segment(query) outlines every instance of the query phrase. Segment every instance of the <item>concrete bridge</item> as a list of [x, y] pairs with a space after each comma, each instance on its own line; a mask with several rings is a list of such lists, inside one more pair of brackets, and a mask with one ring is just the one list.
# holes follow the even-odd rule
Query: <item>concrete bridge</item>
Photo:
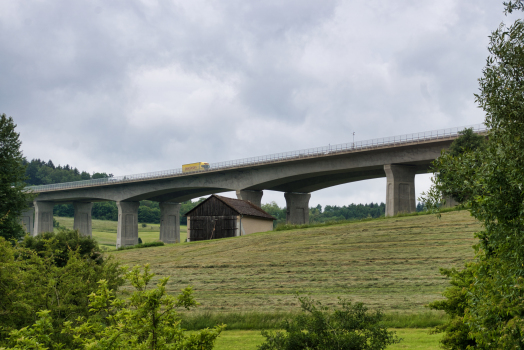
[[[91, 210], [93, 201], [116, 201], [118, 212], [117, 246], [135, 245], [138, 241], [138, 209], [140, 200], [160, 201], [161, 218], [160, 239], [166, 243], [180, 242], [179, 210], [180, 202], [220, 192], [235, 191], [239, 199], [249, 200], [260, 207], [264, 189], [283, 192], [286, 202], [288, 223], [301, 224], [309, 222], [309, 200], [312, 192], [341, 184], [382, 177], [387, 177], [386, 198], [386, 215], [391, 216], [403, 212], [412, 212], [416, 209], [415, 186], [415, 175], [429, 172], [430, 165], [452, 142], [465, 127], [460, 127], [316, 148], [212, 164], [208, 170], [183, 173], [180, 169], [151, 173], [57, 184], [27, 187], [38, 194], [31, 207], [21, 218], [31, 235], [53, 230], [53, 205], [58, 204], [72, 203], [74, 207], [74, 228], [86, 235], [91, 235]], [[470, 126], [478, 133], [487, 132], [483, 125]]]

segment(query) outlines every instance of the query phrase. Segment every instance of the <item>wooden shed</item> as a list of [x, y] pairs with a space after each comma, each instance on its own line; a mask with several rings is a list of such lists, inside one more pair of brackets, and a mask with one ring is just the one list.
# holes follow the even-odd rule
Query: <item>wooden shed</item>
[[247, 201], [213, 195], [185, 214], [187, 218], [187, 223], [188, 241], [196, 241], [238, 236], [258, 232], [269, 231], [273, 229], [273, 221], [276, 219], [259, 207]]

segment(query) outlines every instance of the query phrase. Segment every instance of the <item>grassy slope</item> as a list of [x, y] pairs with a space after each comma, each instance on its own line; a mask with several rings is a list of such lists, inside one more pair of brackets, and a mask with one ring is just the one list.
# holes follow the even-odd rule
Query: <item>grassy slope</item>
[[418, 313], [425, 311], [424, 304], [441, 297], [440, 293], [448, 284], [439, 273], [439, 267], [463, 266], [465, 260], [473, 257], [474, 232], [480, 228], [467, 211], [456, 211], [443, 214], [440, 221], [433, 215], [399, 217], [340, 225], [297, 230], [261, 233], [240, 237], [209, 241], [187, 243], [142, 249], [122, 251], [111, 253], [123, 262], [130, 265], [150, 263], [152, 270], [160, 276], [172, 276], [167, 289], [174, 294], [184, 286], [193, 285], [197, 300], [202, 304], [198, 310], [211, 312], [296, 311], [294, 292], [309, 293], [315, 298], [329, 304], [335, 304], [338, 296], [364, 302], [372, 308], [380, 307], [387, 312]]
[[[93, 236], [101, 246], [111, 250], [115, 249], [117, 230], [117, 222], [113, 221], [97, 220], [92, 220], [92, 230]], [[144, 243], [158, 240], [159, 238], [160, 224], [147, 224], [147, 227], [143, 227], [140, 223], [138, 228], [139, 236], [143, 241]], [[73, 228], [73, 218], [63, 217], [54, 217], [59, 222], [61, 226], [71, 229]], [[181, 241], [185, 241], [187, 234], [186, 226], [181, 226]]]

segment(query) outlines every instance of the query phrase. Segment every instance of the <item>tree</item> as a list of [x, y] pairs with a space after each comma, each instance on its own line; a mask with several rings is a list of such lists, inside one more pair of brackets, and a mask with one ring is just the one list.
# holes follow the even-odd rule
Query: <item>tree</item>
[[[190, 309], [198, 305], [193, 297], [191, 288], [187, 287], [176, 297], [167, 294], [166, 287], [169, 278], [162, 278], [155, 289], [149, 289], [148, 286], [154, 276], [146, 265], [142, 274], [140, 267], [135, 267], [126, 274], [126, 278], [134, 289], [129, 298], [125, 299], [118, 298], [114, 290], [109, 287], [105, 279], [99, 280], [97, 292], [88, 295], [90, 315], [83, 315], [72, 321], [67, 321], [57, 325], [49, 311], [43, 310], [37, 314], [38, 318], [31, 327], [13, 330], [8, 334], [6, 350], [23, 349], [101, 349], [108, 350], [113, 349], [126, 350], [142, 349], [165, 350], [211, 350], [216, 339], [225, 327], [223, 324], [212, 329], [206, 329], [189, 334], [180, 327], [181, 320], [176, 310], [178, 308]], [[57, 334], [59, 329], [65, 337], [60, 338], [49, 335]], [[65, 344], [64, 338], [71, 340]]]
[[432, 302], [428, 306], [432, 309], [444, 311], [449, 317], [447, 321], [433, 330], [433, 333], [445, 333], [440, 342], [444, 349], [459, 350], [471, 348], [475, 348], [477, 344], [471, 333], [471, 329], [464, 319], [468, 305], [468, 296], [471, 284], [475, 282], [474, 275], [475, 264], [467, 263], [465, 268], [460, 271], [454, 268], [448, 269], [440, 269], [441, 274], [449, 278], [451, 286], [446, 289], [443, 294], [447, 299]]
[[[54, 237], [48, 238], [42, 236], [36, 237], [40, 244], [32, 244], [38, 251], [26, 248], [19, 244], [12, 245], [0, 236], [0, 349], [9, 333], [32, 325], [38, 317], [38, 311], [47, 310], [52, 324], [53, 332], [44, 334], [52, 341], [66, 344], [69, 349], [73, 339], [71, 334], [62, 333], [64, 322], [70, 321], [74, 322], [80, 316], [89, 316], [89, 295], [98, 289], [97, 280], [104, 279], [108, 288], [114, 291], [123, 284], [122, 269], [117, 262], [111, 259], [102, 260], [99, 254], [94, 254], [83, 241], [71, 239], [71, 235], [66, 235], [65, 240], [58, 240]], [[64, 251], [68, 254], [64, 257]]]
[[[436, 170], [454, 176], [448, 178], [436, 177], [435, 189], [444, 192], [460, 191], [471, 209], [471, 214], [482, 223], [484, 230], [475, 234], [479, 239], [476, 249], [476, 261], [466, 269], [471, 269], [474, 282], [465, 287], [467, 291], [462, 326], [475, 342], [475, 349], [519, 349], [523, 347], [524, 319], [524, 130], [524, 21], [519, 19], [509, 26], [502, 24], [490, 35], [489, 54], [479, 82], [479, 93], [475, 95], [476, 101], [486, 114], [485, 123], [489, 130], [488, 139], [484, 150], [464, 153], [456, 156], [445, 154], [436, 161]], [[506, 13], [524, 10], [523, 0], [504, 2]], [[448, 296], [448, 302], [457, 298]], [[452, 334], [446, 330], [446, 336]]]
[[92, 179], [107, 178], [111, 176], [109, 176], [105, 173], [101, 173], [95, 172], [94, 174], [93, 172]]
[[[469, 171], [468, 176], [471, 177], [478, 170], [482, 163], [481, 155], [486, 150], [486, 138], [482, 135], [474, 134], [472, 127], [459, 132], [459, 137], [453, 141], [448, 151], [445, 151], [439, 162], [454, 163], [454, 167], [467, 166]], [[468, 183], [463, 181], [462, 175], [455, 172], [452, 167], [449, 171], [446, 167], [441, 166], [433, 169], [436, 173], [437, 181], [440, 185], [439, 188], [444, 196], [450, 196], [460, 203], [466, 202], [472, 195], [470, 187]], [[429, 208], [441, 205], [441, 199], [431, 201], [429, 198], [428, 206]]]
[[262, 335], [266, 338], [266, 342], [257, 348], [261, 350], [297, 350], [301, 349], [320, 350], [376, 350], [385, 349], [387, 345], [397, 343], [401, 341], [395, 336], [395, 332], [388, 331], [380, 322], [383, 316], [381, 312], [369, 313], [367, 308], [361, 303], [353, 303], [343, 300], [339, 300], [339, 307], [331, 310], [308, 297], [297, 297], [301, 305], [302, 313], [283, 323], [281, 328], [285, 331], [278, 331], [274, 332], [262, 331]]
[[27, 202], [32, 200], [32, 196], [24, 192], [25, 182], [25, 166], [23, 163], [23, 156], [20, 149], [21, 143], [19, 139], [19, 133], [15, 132], [16, 125], [11, 117], [1, 114], [0, 117], [0, 219], [0, 237], [17, 240], [24, 236], [24, 231], [19, 221], [22, 211], [28, 207]]
[[471, 152], [480, 151], [484, 150], [486, 143], [486, 139], [484, 136], [476, 134], [473, 130], [473, 128], [467, 128], [459, 132], [459, 137], [453, 141], [448, 151], [452, 156], [457, 156], [466, 152]]

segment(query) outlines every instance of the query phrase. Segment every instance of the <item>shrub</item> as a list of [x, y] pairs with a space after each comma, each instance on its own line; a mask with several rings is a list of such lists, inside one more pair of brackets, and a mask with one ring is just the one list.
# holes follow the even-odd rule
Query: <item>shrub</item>
[[385, 349], [387, 345], [400, 342], [394, 332], [390, 332], [380, 324], [383, 314], [379, 311], [370, 314], [367, 308], [361, 303], [353, 303], [339, 298], [339, 307], [331, 310], [308, 297], [298, 297], [303, 312], [290, 320], [285, 321], [282, 325], [283, 331], [270, 332], [262, 330], [262, 334], [266, 339], [265, 343], [259, 346], [258, 350], [287, 350], [310, 349], [329, 350], [333, 349], [342, 350], [374, 350]]
[[51, 255], [55, 264], [59, 267], [64, 267], [67, 263], [70, 251], [77, 251], [83, 257], [89, 258], [99, 265], [103, 263], [103, 257], [100, 252], [100, 249], [96, 240], [91, 237], [82, 235], [76, 230], [61, 229], [58, 233], [48, 232], [42, 233], [34, 237], [26, 235], [20, 246], [34, 251], [41, 256], [47, 255]]

